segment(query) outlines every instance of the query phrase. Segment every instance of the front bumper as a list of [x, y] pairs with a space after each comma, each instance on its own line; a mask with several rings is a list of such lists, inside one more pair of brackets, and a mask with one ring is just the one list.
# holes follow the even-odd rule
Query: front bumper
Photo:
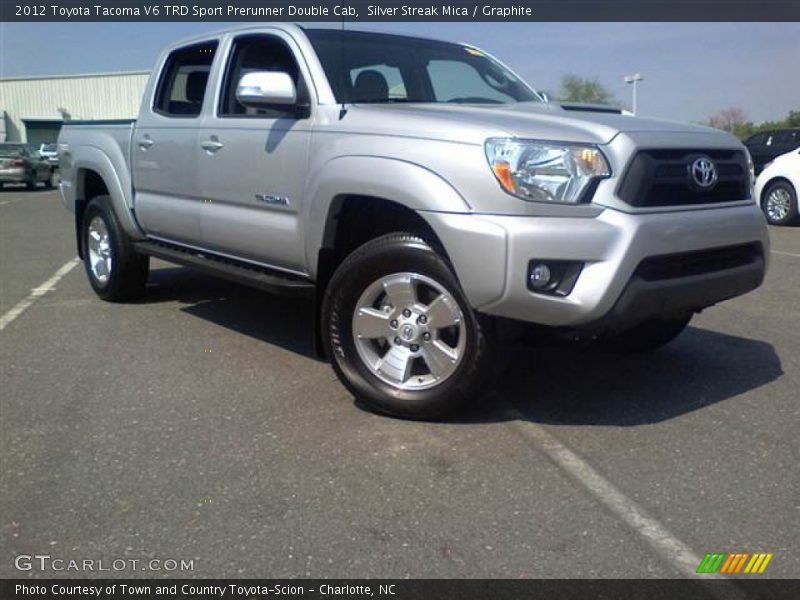
[[[621, 328], [653, 316], [700, 309], [757, 287], [763, 279], [769, 257], [769, 241], [765, 221], [757, 205], [749, 204], [698, 210], [640, 214], [630, 214], [608, 208], [595, 218], [525, 217], [431, 213], [421, 213], [443, 242], [468, 299], [476, 310], [492, 315], [552, 326], [571, 327], [611, 326]], [[759, 250], [759, 258], [747, 265], [655, 281], [641, 281], [636, 269], [646, 258], [736, 246], [753, 243]], [[572, 291], [563, 297], [531, 292], [527, 285], [529, 262], [534, 260], [581, 261], [583, 267]]]

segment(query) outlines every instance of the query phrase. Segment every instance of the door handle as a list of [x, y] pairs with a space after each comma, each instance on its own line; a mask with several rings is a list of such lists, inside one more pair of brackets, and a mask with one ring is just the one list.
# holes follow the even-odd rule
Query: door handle
[[225, 145], [220, 142], [212, 139], [213, 140], [207, 140], [202, 142], [201, 146], [204, 150], [210, 154], [214, 153], [221, 149]]
[[147, 150], [148, 149], [154, 144], [153, 140], [148, 137], [144, 137], [144, 138], [139, 139], [138, 143], [139, 147], [143, 150]]

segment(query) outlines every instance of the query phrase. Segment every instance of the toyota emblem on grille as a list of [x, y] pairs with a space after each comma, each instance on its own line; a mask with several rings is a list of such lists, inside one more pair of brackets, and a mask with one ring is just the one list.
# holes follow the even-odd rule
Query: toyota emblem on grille
[[717, 169], [712, 160], [706, 157], [699, 157], [690, 164], [689, 171], [692, 181], [700, 188], [705, 189], [711, 189], [716, 183], [718, 179]]

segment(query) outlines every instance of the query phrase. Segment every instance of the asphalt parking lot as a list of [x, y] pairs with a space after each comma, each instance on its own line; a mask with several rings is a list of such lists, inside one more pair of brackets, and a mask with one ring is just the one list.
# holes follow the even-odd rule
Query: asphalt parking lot
[[192, 573], [119, 572], [119, 576], [270, 577], [584, 577], [680, 577], [707, 551], [775, 553], [764, 577], [800, 577], [800, 393], [800, 228], [772, 228], [771, 271], [760, 290], [703, 312], [676, 342], [654, 355], [623, 357], [584, 347], [513, 346], [485, 404], [452, 423], [412, 423], [376, 416], [357, 406], [326, 363], [314, 360], [308, 331], [311, 307], [156, 262], [145, 301], [126, 305], [105, 304], [94, 296], [79, 264], [47, 290], [30, 295], [74, 256], [74, 232], [55, 191], [0, 191], [0, 317], [31, 301], [0, 329], [0, 448], [2, 551], [0, 577], [84, 576], [88, 573], [16, 571], [13, 558], [21, 554], [45, 554], [66, 559], [193, 559]]

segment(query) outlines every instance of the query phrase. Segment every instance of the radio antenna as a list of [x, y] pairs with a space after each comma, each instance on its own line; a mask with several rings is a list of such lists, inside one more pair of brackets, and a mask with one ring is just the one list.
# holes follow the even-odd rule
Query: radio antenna
[[342, 11], [341, 24], [340, 49], [340, 84], [341, 104], [339, 116], [339, 120], [343, 119], [347, 112], [345, 104], [345, 94], [347, 87], [346, 80], [345, 49], [345, 16], [344, 11]]

